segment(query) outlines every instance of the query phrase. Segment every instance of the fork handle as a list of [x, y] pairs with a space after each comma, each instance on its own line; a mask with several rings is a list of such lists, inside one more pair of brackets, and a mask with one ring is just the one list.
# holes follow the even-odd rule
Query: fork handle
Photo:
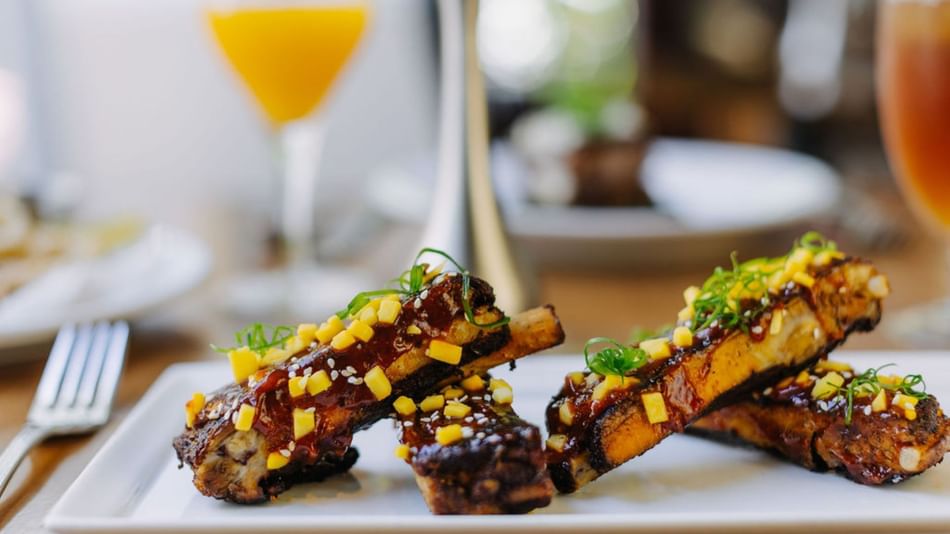
[[27, 424], [17, 433], [0, 456], [0, 494], [3, 493], [9, 481], [24, 457], [33, 447], [44, 439], [50, 435], [47, 430], [31, 424]]

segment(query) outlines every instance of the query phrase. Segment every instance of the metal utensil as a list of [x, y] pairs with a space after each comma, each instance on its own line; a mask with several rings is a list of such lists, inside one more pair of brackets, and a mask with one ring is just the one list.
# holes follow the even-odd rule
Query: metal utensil
[[53, 345], [30, 409], [26, 423], [0, 456], [0, 495], [23, 458], [32, 447], [51, 436], [79, 434], [90, 432], [104, 425], [107, 421], [125, 358], [129, 333], [129, 325], [122, 321], [111, 323], [102, 321], [94, 324], [68, 325], [60, 330]]

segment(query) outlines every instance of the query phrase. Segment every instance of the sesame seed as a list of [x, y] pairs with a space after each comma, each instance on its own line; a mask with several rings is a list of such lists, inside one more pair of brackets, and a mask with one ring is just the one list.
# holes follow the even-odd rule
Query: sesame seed
[[462, 430], [462, 436], [465, 438], [470, 438], [473, 436], [474, 432], [471, 428], [467, 427], [463, 427]]
[[485, 432], [480, 432], [482, 431], [478, 432], [474, 435], [479, 439], [484, 439], [486, 436]]
[[339, 376], [339, 372], [335, 370], [332, 370], [330, 374], [331, 381], [335, 381], [338, 377]]
[[355, 368], [351, 366], [347, 366], [345, 370], [351, 374], [355, 374], [356, 373], [356, 369]]
[[309, 346], [310, 349], [316, 349], [318, 345], [316, 341], [312, 341]]
[[350, 376], [349, 378], [348, 376], [347, 382], [350, 384], [356, 385], [358, 384], [357, 380], [359, 380], [359, 378]]
[[773, 388], [771, 387], [767, 387], [763, 392], [764, 395], [769, 395], [773, 392]]
[[289, 458], [292, 452], [287, 449], [281, 449], [279, 452], [280, 454], [286, 458]]
[[328, 367], [332, 369], [335, 367], [335, 363], [336, 363], [334, 358], [331, 357], [327, 359], [327, 363]]
[[414, 300], [413, 305], [413, 306], [416, 310], [417, 309], [421, 308], [422, 302], [418, 297]]
[[865, 415], [868, 416], [870, 415], [872, 410], [870, 405], [866, 405], [863, 410]]
[[308, 413], [314, 413], [315, 411], [315, 407], [309, 407], [304, 410], [304, 411]]
[[414, 421], [408, 421], [408, 420], [403, 422], [403, 426], [406, 427], [412, 427], [414, 423], [412, 422]]
[[231, 412], [230, 419], [232, 423], [232, 424], [236, 424], [236, 423], [238, 419], [238, 412]]
[[304, 369], [304, 371], [303, 375], [306, 377], [308, 377], [312, 375], [313, 369], [308, 367], [309, 368]]
[[753, 334], [760, 334], [763, 332], [763, 328], [761, 326], [757, 325], [753, 327], [752, 326], [751, 330]]
[[813, 336], [815, 339], [819, 339], [821, 335], [821, 330], [819, 327], [815, 327], [813, 331]]
[[428, 417], [423, 417], [419, 419], [421, 420], [419, 421], [426, 423], [428, 423], [432, 420]]
[[294, 441], [290, 441], [288, 444], [287, 449], [292, 452], [294, 451], [296, 447], [296, 443]]
[[298, 358], [296, 356], [292, 356], [290, 359], [290, 361], [291, 363], [296, 362]]
[[492, 400], [492, 396], [487, 394], [483, 396], [483, 399], [490, 402]]
[[296, 372], [292, 370], [288, 373], [289, 378], [295, 378], [296, 376]]
[[464, 420], [465, 422], [470, 423], [474, 421], [474, 419], [472, 416], [468, 416], [464, 418]]
[[419, 297], [424, 300], [428, 298], [429, 292], [429, 291], [430, 290], [426, 289], [421, 292]]

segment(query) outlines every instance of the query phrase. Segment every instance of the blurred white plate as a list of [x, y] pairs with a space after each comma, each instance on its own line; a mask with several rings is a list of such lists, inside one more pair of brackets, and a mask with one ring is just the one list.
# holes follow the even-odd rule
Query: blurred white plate
[[[45, 525], [56, 532], [369, 532], [483, 532], [493, 529], [515, 532], [618, 532], [766, 530], [770, 532], [839, 531], [917, 531], [950, 526], [950, 461], [895, 487], [860, 486], [834, 474], [817, 474], [754, 450], [732, 447], [686, 436], [675, 436], [571, 496], [556, 496], [551, 505], [526, 516], [432, 516], [428, 512], [408, 466], [393, 457], [396, 438], [392, 427], [384, 421], [355, 436], [361, 457], [350, 473], [318, 483], [300, 485], [266, 505], [245, 506], [233, 505], [202, 496], [192, 486], [190, 469], [179, 469], [170, 441], [184, 427], [182, 405], [197, 390], [208, 391], [229, 380], [230, 370], [223, 362], [174, 365], [163, 374], [46, 517]], [[582, 356], [535, 356], [518, 363], [517, 371], [497, 370], [515, 387], [517, 412], [527, 419], [539, 423], [552, 393], [565, 373], [583, 366]], [[862, 368], [897, 361], [902, 372], [920, 372], [927, 377], [928, 390], [941, 399], [950, 399], [950, 354], [913, 352], [842, 354], [837, 356]]]
[[[660, 138], [651, 144], [642, 168], [641, 181], [656, 206], [604, 208], [569, 206], [541, 206], [528, 201], [523, 191], [526, 169], [510, 146], [500, 144], [493, 153], [499, 196], [510, 232], [516, 241], [541, 262], [562, 265], [651, 265], [724, 259], [721, 251], [739, 248], [749, 251], [757, 249], [778, 233], [811, 224], [835, 206], [840, 194], [840, 178], [832, 168], [816, 158], [782, 149], [719, 142]], [[756, 238], [759, 244], [748, 244]]]
[[58, 265], [0, 301], [0, 348], [14, 347], [51, 338], [63, 323], [118, 318], [134, 318], [192, 289], [207, 276], [211, 265], [210, 251], [205, 244], [190, 234], [168, 226], [157, 225], [147, 228], [137, 240], [102, 257]]

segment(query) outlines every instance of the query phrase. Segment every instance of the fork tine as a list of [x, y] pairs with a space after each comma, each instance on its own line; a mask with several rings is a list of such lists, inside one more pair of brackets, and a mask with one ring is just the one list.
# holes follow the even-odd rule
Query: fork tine
[[106, 322], [99, 322], [95, 328], [94, 340], [90, 349], [87, 363], [80, 382], [76, 405], [84, 407], [90, 406], [94, 400], [96, 388], [112, 335], [112, 326]]
[[96, 392], [94, 406], [97, 410], [103, 410], [107, 412], [112, 402], [125, 360], [129, 334], [129, 325], [124, 321], [119, 321], [114, 324], [111, 334], [110, 340], [103, 366], [102, 374]]
[[69, 355], [76, 339], [77, 329], [75, 324], [70, 324], [63, 327], [57, 335], [52, 348], [38, 386], [35, 402], [45, 407], [51, 407], [56, 399], [65, 370]]
[[77, 338], [68, 357], [66, 372], [59, 390], [59, 395], [55, 404], [60, 407], [67, 407], [73, 404], [78, 390], [79, 382], [86, 364], [94, 335], [93, 325], [86, 323], [80, 326], [77, 333]]

